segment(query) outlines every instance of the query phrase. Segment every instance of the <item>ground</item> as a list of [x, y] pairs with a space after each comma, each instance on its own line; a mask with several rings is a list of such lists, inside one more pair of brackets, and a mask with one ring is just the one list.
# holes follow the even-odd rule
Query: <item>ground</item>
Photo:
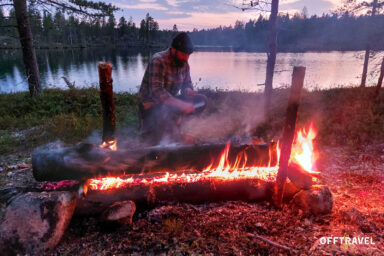
[[[154, 209], [138, 211], [135, 215], [133, 225], [111, 229], [106, 228], [99, 223], [97, 216], [87, 217], [74, 217], [60, 243], [50, 255], [115, 255], [119, 254], [150, 255], [165, 254], [174, 255], [206, 254], [217, 255], [286, 255], [287, 251], [282, 250], [254, 238], [249, 234], [255, 234], [295, 250], [293, 254], [308, 255], [384, 255], [384, 144], [373, 144], [357, 150], [339, 147], [325, 147], [319, 148], [318, 168], [321, 172], [320, 183], [328, 185], [334, 197], [334, 205], [332, 214], [324, 216], [310, 216], [290, 205], [285, 205], [281, 210], [275, 208], [267, 202], [262, 203], [228, 202], [194, 205], [186, 204], [166, 205]], [[21, 182], [27, 183], [32, 181], [29, 165], [24, 164], [9, 170], [5, 169], [1, 174], [4, 183], [13, 182], [15, 186]], [[320, 237], [370, 237], [375, 244], [369, 245], [342, 245], [338, 243], [334, 245], [324, 245], [320, 243]]]
[[[298, 122], [299, 128], [313, 121], [320, 132], [315, 142], [319, 153], [318, 168], [321, 173], [319, 183], [329, 186], [334, 198], [333, 214], [325, 216], [309, 216], [289, 205], [285, 205], [283, 209], [277, 209], [268, 203], [223, 202], [200, 205], [179, 204], [138, 211], [135, 215], [133, 225], [114, 229], [107, 229], [99, 223], [97, 216], [85, 217], [74, 216], [60, 243], [49, 255], [65, 255], [162, 254], [177, 255], [200, 254], [225, 255], [284, 255], [288, 253], [255, 238], [251, 234], [262, 236], [274, 242], [291, 248], [302, 255], [384, 255], [384, 129], [384, 94], [376, 102], [372, 101], [373, 88], [340, 88], [322, 91], [304, 92]], [[73, 144], [79, 141], [90, 141], [95, 144], [100, 143], [101, 111], [97, 89], [81, 90], [47, 90], [42, 99], [32, 100], [26, 93], [0, 95], [0, 188], [31, 186], [34, 182], [30, 166], [31, 151], [37, 146], [59, 139], [63, 142]], [[274, 90], [271, 120], [260, 124], [263, 114], [259, 109], [262, 95], [242, 92], [202, 91], [209, 99], [207, 114], [196, 122], [187, 123], [188, 131], [198, 138], [206, 141], [225, 140], [251, 133], [266, 141], [279, 138], [284, 122], [289, 90]], [[116, 94], [116, 117], [119, 131], [130, 125], [137, 126], [137, 95]], [[319, 238], [328, 236], [339, 237], [370, 237], [375, 245], [322, 245]], [[121, 138], [137, 137], [136, 129], [123, 131]], [[254, 130], [248, 128], [255, 123], [259, 124]], [[6, 202], [0, 200], [0, 206], [5, 206]]]

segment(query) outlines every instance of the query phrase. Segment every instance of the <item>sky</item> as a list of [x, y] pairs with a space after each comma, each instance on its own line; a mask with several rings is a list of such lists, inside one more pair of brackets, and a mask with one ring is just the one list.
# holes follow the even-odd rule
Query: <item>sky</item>
[[[122, 15], [127, 18], [132, 17], [134, 22], [138, 25], [148, 12], [159, 24], [160, 29], [171, 29], [175, 23], [179, 30], [185, 30], [190, 31], [195, 28], [199, 29], [233, 25], [237, 20], [244, 21], [257, 18], [261, 12], [254, 10], [248, 10], [244, 11], [234, 6], [241, 7], [243, 2], [249, 3], [251, 0], [158, 0], [108, 0], [104, 2], [113, 4], [121, 9], [114, 14], [118, 20]], [[279, 13], [290, 13], [301, 12], [304, 6], [306, 7], [310, 16], [315, 14], [318, 15], [329, 12], [334, 8], [338, 6], [341, 0], [280, 0], [279, 9]], [[270, 0], [258, 0], [261, 2]], [[253, 0], [255, 3], [257, 0]]]

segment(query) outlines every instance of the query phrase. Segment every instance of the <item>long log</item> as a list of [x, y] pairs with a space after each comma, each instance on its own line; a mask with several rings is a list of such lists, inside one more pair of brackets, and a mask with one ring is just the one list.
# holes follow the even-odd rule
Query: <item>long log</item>
[[209, 180], [187, 183], [164, 183], [152, 185], [144, 184], [135, 184], [126, 187], [108, 190], [95, 190], [89, 189], [86, 195], [86, 200], [93, 202], [102, 202], [106, 204], [118, 201], [131, 200], [140, 205], [144, 204], [149, 205], [163, 204], [165, 202], [181, 202], [197, 204], [212, 202], [235, 200], [240, 200], [248, 202], [264, 201], [270, 199], [273, 191], [273, 183], [255, 179], [225, 180], [218, 180], [213, 179]]
[[[188, 203], [197, 204], [232, 200], [235, 201], [256, 202], [265, 201], [272, 201], [274, 181], [267, 181], [255, 178], [245, 179], [237, 179], [233, 180], [227, 179], [207, 178], [205, 179], [188, 182], [174, 182], [170, 181], [166, 182], [145, 183], [143, 182], [139, 183], [135, 182], [108, 189], [103, 189], [99, 186], [94, 187], [88, 183], [84, 186], [88, 187], [87, 192], [84, 197], [79, 198], [76, 212], [79, 214], [96, 214], [101, 212], [109, 205], [119, 201], [132, 200], [140, 207], [152, 207], [166, 203]], [[287, 188], [284, 193], [284, 201], [289, 202], [301, 190], [288, 181]], [[137, 179], [137, 174], [132, 178]]]
[[104, 62], [99, 62], [98, 67], [99, 76], [100, 92], [100, 96], [103, 112], [103, 133], [102, 138], [103, 142], [107, 142], [115, 140], [115, 125], [116, 127], [115, 120], [115, 111], [113, 95], [113, 91], [112, 68], [111, 64]]
[[[211, 144], [187, 146], [183, 146], [151, 147], [133, 150], [131, 149], [120, 149], [117, 151], [112, 151], [89, 144], [80, 144], [74, 147], [65, 147], [57, 149], [41, 150], [36, 150], [32, 156], [33, 175], [37, 181], [84, 180], [95, 177], [116, 176], [121, 176], [125, 174], [150, 173], [165, 171], [172, 172], [177, 172], [189, 170], [200, 172], [210, 165], [217, 166], [226, 144]], [[228, 153], [228, 161], [233, 164], [238, 156], [246, 153], [247, 159], [246, 166], [262, 166], [275, 165], [277, 160], [276, 155], [276, 144], [250, 145], [237, 145], [231, 144]], [[244, 163], [242, 159], [240, 166]]]
[[287, 174], [288, 165], [291, 154], [291, 150], [293, 141], [295, 134], [295, 130], [297, 118], [298, 113], [301, 99], [301, 94], [303, 86], [305, 73], [305, 67], [299, 67], [295, 66], [293, 70], [292, 81], [292, 86], [290, 94], [287, 110], [286, 119], [282, 141], [281, 156], [279, 160], [279, 170], [277, 176], [276, 184], [274, 194], [274, 202], [276, 206], [280, 206], [282, 202], [286, 180]]

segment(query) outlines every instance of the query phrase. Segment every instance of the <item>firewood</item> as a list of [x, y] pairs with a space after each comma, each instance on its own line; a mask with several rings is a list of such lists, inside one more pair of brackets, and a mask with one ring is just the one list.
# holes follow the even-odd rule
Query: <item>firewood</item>
[[300, 103], [301, 99], [301, 92], [303, 87], [305, 72], [305, 67], [299, 67], [295, 66], [293, 70], [292, 81], [292, 86], [289, 100], [287, 110], [286, 119], [282, 141], [281, 155], [279, 161], [279, 171], [278, 171], [274, 194], [274, 202], [276, 206], [280, 206], [282, 202], [286, 180], [287, 175], [288, 163], [291, 155], [291, 151], [292, 145], [294, 139], [296, 123]]
[[154, 205], [163, 204], [166, 202], [180, 202], [197, 204], [222, 201], [235, 200], [239, 200], [249, 202], [265, 201], [271, 199], [273, 187], [273, 182], [269, 182], [257, 179], [222, 180], [208, 179], [209, 180], [186, 183], [178, 183], [166, 182], [158, 184], [132, 184], [128, 186], [106, 190], [93, 190], [89, 188], [85, 198], [90, 202], [97, 203], [105, 205], [120, 201], [131, 200], [140, 205]]
[[295, 186], [300, 189], [308, 189], [313, 185], [312, 176], [312, 175], [305, 170], [298, 164], [294, 162], [291, 162], [288, 167], [287, 174], [288, 177]]
[[[117, 151], [112, 151], [89, 144], [79, 144], [78, 146], [46, 150], [43, 149], [35, 151], [32, 156], [33, 175], [37, 181], [84, 180], [94, 177], [116, 176], [120, 176], [124, 174], [149, 173], [164, 171], [175, 172], [190, 170], [201, 172], [211, 164], [216, 167], [227, 144], [210, 144], [187, 146], [182, 146], [150, 147], [133, 150], [131, 149], [120, 149]], [[261, 166], [276, 165], [276, 158], [275, 145], [264, 144], [260, 145], [239, 145], [231, 144], [228, 153], [228, 161], [233, 164], [239, 154], [247, 154], [247, 160], [246, 166]]]
[[99, 62], [98, 66], [100, 89], [100, 97], [102, 105], [103, 113], [103, 134], [102, 136], [103, 142], [107, 142], [112, 141], [115, 139], [114, 133], [116, 124], [115, 123], [115, 111], [113, 95], [112, 72], [112, 68], [111, 63]]

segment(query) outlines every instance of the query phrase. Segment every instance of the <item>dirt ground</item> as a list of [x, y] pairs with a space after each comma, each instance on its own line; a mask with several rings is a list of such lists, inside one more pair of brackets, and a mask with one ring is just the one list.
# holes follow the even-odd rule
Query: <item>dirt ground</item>
[[[261, 236], [269, 240], [292, 249], [291, 255], [384, 255], [384, 144], [375, 144], [364, 148], [352, 150], [332, 147], [319, 148], [318, 170], [322, 173], [319, 183], [328, 185], [334, 196], [334, 206], [332, 214], [325, 216], [309, 216], [288, 204], [281, 210], [276, 209], [267, 202], [259, 204], [236, 202], [213, 203], [200, 205], [181, 204], [167, 205], [146, 211], [140, 211], [135, 214], [132, 226], [120, 227], [113, 229], [100, 225], [97, 217], [74, 217], [60, 243], [49, 255], [289, 255], [288, 251], [283, 250], [254, 238], [251, 234]], [[0, 175], [1, 186], [31, 182], [31, 169], [22, 165], [13, 169], [4, 168]], [[368, 245], [343, 244], [339, 241], [335, 244], [322, 244], [322, 237], [369, 237], [373, 243]]]

